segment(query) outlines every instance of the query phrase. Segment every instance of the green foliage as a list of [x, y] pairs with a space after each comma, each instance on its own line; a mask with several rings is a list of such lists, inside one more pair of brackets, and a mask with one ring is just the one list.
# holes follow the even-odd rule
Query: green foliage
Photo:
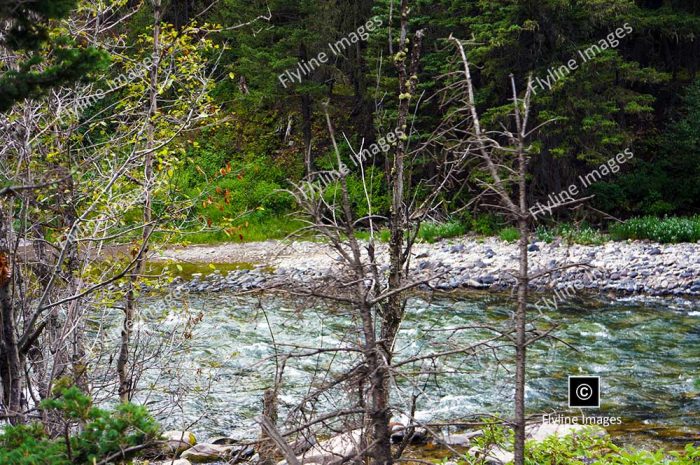
[[562, 437], [553, 436], [540, 443], [528, 443], [525, 464], [530, 465], [660, 465], [688, 465], [695, 464], [700, 456], [700, 450], [689, 443], [683, 452], [673, 451], [669, 452], [662, 450], [653, 451], [637, 450], [626, 450], [617, 446], [607, 437], [599, 437], [594, 434], [573, 434]]
[[[662, 449], [654, 451], [638, 450], [628, 450], [613, 443], [610, 436], [598, 434], [595, 430], [585, 430], [579, 433], [562, 436], [553, 435], [540, 442], [526, 441], [525, 460], [525, 465], [689, 465], [696, 464], [700, 456], [700, 448], [689, 444], [681, 451], [666, 451]], [[512, 431], [496, 424], [489, 424], [484, 429], [485, 435], [475, 438], [475, 445], [482, 450], [487, 450], [495, 446], [508, 450], [512, 450], [513, 435]], [[483, 459], [467, 455], [457, 463], [469, 465], [484, 465]]]
[[131, 404], [121, 404], [111, 411], [94, 407], [90, 398], [75, 387], [60, 389], [57, 397], [43, 402], [41, 408], [58, 415], [65, 422], [67, 431], [75, 431], [68, 439], [70, 447], [66, 444], [66, 438], [50, 438], [41, 424], [9, 426], [0, 434], [0, 463], [11, 465], [47, 465], [92, 464], [127, 448], [151, 442], [159, 437], [159, 426], [144, 407]]
[[576, 225], [568, 223], [563, 223], [551, 228], [541, 225], [537, 226], [535, 230], [535, 237], [540, 241], [551, 243], [556, 237], [560, 237], [565, 241], [572, 244], [593, 245], [599, 245], [605, 243], [610, 239], [607, 235], [595, 228], [587, 224], [582, 224]]
[[[538, 89], [532, 114], [532, 126], [554, 117], [556, 121], [536, 137], [531, 179], [538, 193], [553, 192], [623, 149], [634, 146], [635, 158], [617, 177], [593, 184], [594, 205], [608, 213], [629, 215], [638, 212], [659, 215], [696, 209], [700, 186], [696, 124], [700, 102], [700, 84], [691, 85], [683, 102], [674, 96], [687, 84], [698, 64], [693, 41], [700, 32], [699, 10], [676, 1], [656, 9], [630, 0], [588, 1], [548, 0], [539, 2], [426, 0], [412, 6], [409, 30], [425, 29], [418, 90], [429, 96], [447, 83], [436, 77], [454, 69], [454, 50], [445, 46], [444, 38], [456, 31], [465, 39], [475, 78], [479, 108], [484, 112], [484, 124], [494, 128], [504, 121], [510, 95], [508, 77], [512, 72], [523, 90], [527, 74], [546, 79], [549, 70], [577, 57], [579, 68], [557, 81], [551, 89]], [[329, 99], [333, 124], [357, 147], [364, 137], [366, 145], [386, 132], [395, 121], [397, 73], [392, 59], [387, 59], [389, 30], [397, 30], [399, 15], [389, 24], [390, 1], [363, 2], [259, 1], [224, 0], [209, 10], [205, 18], [224, 27], [244, 23], [271, 9], [269, 27], [261, 22], [224, 31], [221, 36], [231, 46], [224, 50], [219, 64], [225, 69], [212, 94], [228, 113], [230, 128], [205, 131], [193, 137], [200, 146], [187, 149], [191, 163], [175, 176], [195, 195], [211, 196], [212, 202], [195, 213], [204, 220], [225, 223], [243, 212], [263, 208], [256, 215], [278, 217], [294, 209], [293, 201], [278, 192], [303, 177], [307, 135], [310, 139], [314, 170], [333, 169], [335, 154], [331, 150], [319, 101]], [[299, 61], [329, 52], [328, 45], [377, 15], [384, 23], [354, 50], [338, 55], [286, 87], [277, 78], [287, 70], [295, 70]], [[434, 98], [425, 98], [415, 113], [415, 141], [432, 132], [445, 111]], [[386, 215], [388, 203], [383, 173], [384, 154], [366, 165], [375, 175], [372, 187], [373, 213]], [[612, 47], [601, 50], [584, 63], [578, 53], [606, 38], [627, 23], [633, 30]], [[368, 214], [357, 172], [347, 177], [356, 216]], [[470, 201], [473, 188], [445, 193], [446, 214]], [[436, 164], [430, 157], [416, 156], [407, 168], [413, 178], [432, 172]], [[494, 235], [503, 227], [495, 221], [478, 217], [467, 229], [483, 235]], [[234, 172], [225, 179], [216, 179], [211, 175], [230, 162]], [[654, 115], [676, 115], [666, 128], [660, 127]], [[587, 243], [603, 240], [588, 230], [577, 235]], [[219, 186], [230, 198], [228, 204], [211, 191]], [[349, 154], [344, 139], [338, 137], [343, 158]], [[381, 109], [375, 110], [373, 101], [382, 101]]]
[[231, 227], [226, 230], [216, 227], [193, 231], [181, 230], [175, 234], [167, 236], [168, 242], [176, 244], [211, 244], [227, 242], [249, 242], [262, 241], [270, 239], [283, 239], [300, 231], [307, 223], [289, 216], [261, 216], [254, 214], [240, 219]]
[[700, 210], [700, 131], [696, 122], [700, 119], [700, 80], [697, 80], [686, 88], [679, 108], [674, 112], [674, 116], [665, 127], [665, 131], [660, 137], [649, 140], [649, 151], [655, 152], [652, 158], [636, 162], [634, 169], [625, 174], [611, 186], [601, 183], [595, 186], [592, 192], [596, 194], [596, 205], [607, 211], [618, 211], [651, 215], [684, 214]]
[[71, 460], [68, 458], [64, 441], [50, 439], [45, 432], [41, 424], [36, 423], [29, 425], [8, 426], [0, 435], [0, 463], [10, 465], [71, 465]]
[[610, 227], [610, 232], [613, 237], [618, 240], [632, 239], [634, 240], [647, 239], [662, 243], [693, 242], [700, 240], [700, 216], [695, 216], [690, 218], [668, 217], [662, 219], [655, 217], [645, 216], [647, 217], [635, 218], [628, 220], [623, 223], [618, 223]]
[[542, 442], [536, 443], [529, 441], [526, 446], [527, 450], [525, 464], [530, 465], [582, 465], [588, 461], [595, 463], [594, 459], [600, 459], [612, 451], [612, 444], [608, 437], [601, 437], [593, 433], [589, 434], [571, 434], [562, 437], [554, 435], [549, 437]]
[[425, 223], [421, 224], [418, 235], [421, 240], [428, 243], [433, 243], [442, 239], [450, 238], [464, 235], [467, 231], [466, 226], [460, 222], [452, 220], [446, 223]]
[[553, 242], [557, 235], [553, 230], [541, 225], [538, 225], [535, 230], [535, 236], [538, 241], [549, 243]]
[[105, 67], [109, 60], [105, 53], [93, 47], [82, 47], [65, 31], [50, 27], [50, 21], [66, 17], [76, 6], [77, 0], [44, 0], [28, 2], [15, 0], [0, 3], [0, 18], [4, 24], [0, 40], [0, 45], [17, 52], [18, 63], [14, 66], [7, 64], [3, 65], [0, 77], [0, 112], [7, 111], [16, 102], [26, 98], [37, 98], [47, 93], [52, 87], [69, 83], [89, 76], [92, 72]]
[[501, 221], [497, 215], [487, 213], [479, 215], [471, 221], [471, 225], [470, 230], [480, 235], [490, 236], [495, 235], [497, 231], [501, 229]]
[[592, 227], [584, 224], [580, 225], [563, 224], [557, 227], [557, 232], [566, 242], [587, 245], [598, 245], [606, 242], [610, 239], [604, 234]]
[[506, 227], [499, 232], [499, 236], [501, 240], [511, 243], [517, 241], [520, 236], [518, 229], [514, 227]]

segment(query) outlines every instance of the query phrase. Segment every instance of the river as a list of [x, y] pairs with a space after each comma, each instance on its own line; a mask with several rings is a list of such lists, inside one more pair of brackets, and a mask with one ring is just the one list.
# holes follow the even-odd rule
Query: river
[[[148, 363], [139, 381], [140, 393], [134, 400], [148, 404], [166, 428], [188, 428], [208, 436], [250, 437], [257, 434], [253, 419], [260, 413], [262, 392], [272, 384], [275, 370], [274, 352], [290, 351], [290, 344], [308, 347], [335, 347], [351, 345], [358, 337], [358, 323], [348, 308], [322, 305], [273, 295], [243, 297], [224, 293], [182, 295], [176, 299], [149, 297], [142, 301], [141, 312], [145, 317], [138, 336], [143, 346], [173, 355], [168, 358], [156, 357]], [[601, 407], [584, 413], [620, 417], [624, 424], [608, 429], [623, 442], [661, 441], [670, 445], [698, 437], [700, 425], [700, 304], [691, 301], [574, 299], [552, 310], [530, 312], [542, 329], [557, 324], [556, 340], [537, 341], [529, 352], [526, 398], [529, 413], [547, 412], [582, 413], [567, 408], [567, 380], [569, 375], [595, 375], [601, 378]], [[457, 420], [477, 413], [509, 414], [512, 396], [512, 349], [502, 347], [472, 355], [454, 355], [434, 365], [413, 364], [414, 375], [397, 381], [393, 398], [401, 400], [421, 391], [415, 416], [422, 421]], [[494, 334], [486, 329], [445, 330], [477, 325], [508, 326], [513, 304], [508, 295], [472, 294], [429, 298], [411, 297], [397, 344], [398, 360], [458, 346], [467, 346]], [[285, 369], [281, 403], [289, 406], [310, 389], [319, 370], [348, 366], [349, 360], [322, 353], [310, 358], [289, 360]], [[326, 398], [326, 404], [342, 404], [342, 392], [338, 398]], [[435, 369], [446, 373], [432, 378], [424, 374]], [[104, 337], [116, 339], [117, 326]]]

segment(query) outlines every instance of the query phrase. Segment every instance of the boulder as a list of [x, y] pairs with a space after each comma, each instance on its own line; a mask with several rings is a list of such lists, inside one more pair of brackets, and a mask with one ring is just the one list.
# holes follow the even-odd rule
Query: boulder
[[[427, 429], [420, 427], [415, 427], [412, 435], [410, 441], [411, 444], [425, 444], [429, 438]], [[406, 434], [406, 427], [402, 426], [395, 426], [392, 428], [391, 441], [393, 444], [397, 444], [403, 441]]]
[[201, 443], [203, 444], [198, 444], [185, 451], [181, 454], [181, 458], [186, 459], [193, 463], [203, 463], [224, 460], [228, 459], [234, 447], [232, 446], [209, 444]]
[[[346, 457], [350, 457], [356, 454], [363, 449], [362, 445], [363, 441], [361, 428], [350, 432], [339, 435], [317, 444], [304, 453], [297, 457], [301, 465], [310, 464], [329, 465], [337, 461], [341, 461]], [[283, 460], [276, 465], [287, 465], [287, 461]]]
[[166, 441], [164, 449], [164, 452], [176, 455], [190, 448], [196, 444], [196, 438], [192, 432], [172, 430], [162, 433], [161, 437]]
[[446, 445], [454, 447], [468, 447], [470, 443], [472, 438], [484, 435], [482, 431], [472, 431], [474, 432], [460, 433], [455, 433], [447, 434], [439, 438], [437, 442]]
[[315, 437], [311, 436], [310, 437], [302, 436], [297, 439], [294, 443], [290, 444], [290, 446], [293, 452], [298, 455], [302, 454], [306, 452], [310, 449], [318, 444], [318, 443]]
[[473, 279], [470, 279], [465, 282], [465, 286], [478, 289], [482, 289], [487, 287], [489, 286]]
[[493, 447], [485, 451], [476, 446], [469, 449], [468, 453], [477, 458], [483, 458], [485, 463], [492, 465], [504, 465], [514, 461], [514, 454], [511, 452], [499, 447]]

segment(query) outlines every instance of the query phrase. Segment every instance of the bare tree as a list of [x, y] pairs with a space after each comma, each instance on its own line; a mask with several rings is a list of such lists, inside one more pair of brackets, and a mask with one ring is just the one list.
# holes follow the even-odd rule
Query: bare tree
[[[63, 378], [86, 389], [93, 385], [85, 344], [86, 318], [100, 316], [108, 302], [127, 301], [132, 316], [123, 337], [129, 343], [138, 288], [136, 280], [146, 278], [143, 265], [151, 235], [168, 222], [183, 221], [197, 200], [184, 197], [168, 188], [177, 150], [186, 131], [217, 116], [209, 94], [216, 63], [207, 63], [197, 51], [211, 42], [206, 36], [210, 32], [162, 30], [157, 19], [150, 50], [124, 49], [121, 37], [111, 29], [136, 11], [132, 9], [118, 12], [110, 5], [86, 2], [83, 9], [61, 23], [71, 32], [114, 53], [114, 67], [101, 76], [101, 84], [84, 84], [54, 89], [46, 99], [22, 101], [0, 116], [0, 134], [5, 142], [0, 148], [0, 167], [4, 186], [0, 191], [0, 262], [4, 271], [0, 283], [2, 310], [0, 340], [0, 373], [3, 416], [16, 423], [33, 414], [40, 400], [49, 396], [56, 381]], [[119, 392], [124, 400], [133, 394], [138, 348], [128, 350], [117, 358], [118, 371], [125, 382], [99, 386]], [[131, 211], [143, 211], [143, 221], [124, 222], [124, 213]], [[153, 212], [152, 203], [156, 195], [167, 201], [157, 215]], [[126, 251], [123, 260], [105, 260]], [[150, 91], [144, 96], [142, 87], [144, 79]], [[163, 33], [168, 46], [160, 45]], [[178, 92], [177, 98], [170, 98], [169, 92]], [[158, 168], [153, 166], [158, 153]]]
[[[337, 463], [368, 458], [374, 465], [388, 465], [399, 459], [420, 426], [414, 416], [418, 394], [409, 399], [392, 399], [391, 393], [398, 388], [397, 379], [413, 384], [416, 370], [433, 377], [438, 371], [428, 368], [440, 358], [491, 351], [501, 337], [501, 331], [495, 331], [492, 337], [468, 347], [449, 347], [422, 355], [398, 358], [396, 340], [405, 317], [407, 293], [417, 286], [440, 278], [439, 274], [420, 279], [411, 279], [411, 253], [421, 223], [434, 207], [439, 194], [451, 185], [462, 165], [463, 154], [455, 153], [457, 159], [447, 161], [439, 176], [420, 181], [429, 186], [430, 194], [420, 201], [415, 201], [415, 193], [406, 190], [407, 180], [406, 166], [408, 154], [415, 155], [422, 146], [412, 150], [409, 146], [410, 103], [416, 96], [422, 31], [417, 31], [409, 41], [409, 1], [403, 0], [400, 6], [399, 50], [394, 58], [399, 78], [399, 106], [395, 124], [400, 135], [386, 164], [386, 177], [391, 194], [390, 216], [387, 220], [391, 238], [385, 252], [389, 262], [384, 266], [382, 245], [376, 242], [376, 225], [383, 219], [373, 214], [371, 190], [364, 170], [361, 147], [352, 154], [358, 161], [368, 215], [359, 219], [354, 213], [342, 157], [336, 141], [336, 133], [327, 107], [325, 112], [327, 127], [334, 148], [339, 175], [332, 191], [312, 178], [290, 190], [308, 221], [308, 229], [323, 237], [338, 255], [342, 266], [339, 276], [330, 277], [322, 284], [296, 288], [292, 293], [338, 303], [348, 310], [359, 331], [358, 339], [348, 333], [341, 348], [294, 347], [284, 356], [289, 359], [327, 354], [333, 357], [350, 356], [349, 369], [318, 375], [322, 382], [290, 410], [284, 425], [299, 424], [280, 433], [268, 417], [261, 420], [266, 437], [272, 438], [290, 464], [298, 460], [288, 449], [282, 438], [322, 425], [336, 431], [339, 423], [352, 431], [341, 436], [346, 446], [337, 458]], [[307, 414], [318, 400], [341, 389], [342, 407], [316, 415]], [[397, 414], [405, 415], [409, 420], [401, 445], [392, 452], [391, 418]], [[359, 224], [369, 224], [370, 236], [366, 243], [357, 239]], [[422, 392], [422, 387], [413, 385], [417, 392]], [[411, 375], [403, 370], [411, 367]]]
[[528, 78], [524, 95], [520, 98], [514, 75], [510, 76], [513, 111], [497, 130], [488, 130], [483, 127], [475, 99], [475, 91], [467, 55], [463, 43], [451, 35], [449, 40], [456, 48], [460, 71], [451, 73], [447, 77], [451, 81], [443, 90], [443, 103], [448, 110], [447, 115], [438, 131], [440, 141], [451, 150], [462, 151], [476, 162], [475, 171], [483, 174], [473, 178], [483, 191], [474, 200], [498, 209], [516, 225], [520, 235], [518, 245], [519, 256], [517, 269], [513, 274], [516, 285], [516, 305], [511, 332], [508, 337], [515, 349], [514, 416], [512, 423], [515, 434], [514, 452], [516, 465], [524, 464], [524, 447], [526, 435], [526, 421], [525, 398], [527, 351], [528, 346], [551, 335], [557, 325], [544, 329], [535, 328], [527, 313], [529, 288], [532, 281], [564, 268], [582, 266], [587, 264], [575, 263], [531, 273], [528, 254], [532, 215], [528, 206], [528, 167], [531, 157], [532, 146], [529, 141], [533, 134], [552, 120], [546, 121], [533, 128], [529, 127], [532, 104], [532, 92], [531, 77]]

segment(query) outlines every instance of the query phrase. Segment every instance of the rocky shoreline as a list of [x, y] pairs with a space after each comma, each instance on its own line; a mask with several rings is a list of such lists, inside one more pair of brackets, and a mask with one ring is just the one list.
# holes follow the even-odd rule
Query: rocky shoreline
[[[574, 292], [601, 292], [625, 295], [674, 296], [700, 296], [700, 244], [693, 243], [673, 244], [659, 244], [646, 241], [611, 242], [596, 246], [568, 245], [556, 240], [552, 243], [534, 242], [529, 246], [530, 269], [533, 274], [557, 267], [561, 269], [532, 281], [532, 290], [570, 295]], [[176, 283], [180, 289], [191, 292], [245, 291], [306, 286], [332, 286], [339, 283], [345, 274], [343, 263], [336, 251], [326, 244], [315, 242], [266, 241], [255, 243], [234, 243], [211, 246], [192, 246], [167, 249], [151, 260], [180, 263], [245, 264], [242, 268], [225, 272], [195, 273], [190, 280]], [[447, 291], [460, 289], [509, 290], [514, 286], [518, 255], [517, 246], [494, 238], [463, 237], [431, 244], [415, 244], [411, 258], [412, 280], [423, 280], [438, 275], [420, 288]], [[377, 254], [383, 271], [388, 269], [387, 244], [379, 244]]]
[[[163, 434], [160, 448], [156, 451], [156, 455], [168, 460], [154, 462], [155, 465], [190, 465], [194, 463], [257, 463], [259, 458], [253, 445], [255, 441], [240, 444], [236, 439], [224, 437], [213, 438], [201, 443], [197, 441], [194, 434], [188, 431], [167, 431]], [[392, 423], [391, 444], [399, 444], [406, 439], [410, 445], [415, 447], [442, 448], [454, 454], [468, 454], [474, 457], [481, 457], [486, 464], [502, 465], [513, 461], [513, 453], [499, 446], [491, 445], [485, 449], [473, 444], [474, 439], [484, 435], [484, 431], [478, 430], [459, 433], [451, 432], [436, 434], [423, 427], [408, 426], [398, 423]], [[367, 446], [363, 444], [363, 430], [355, 429], [319, 442], [315, 436], [300, 439], [288, 445], [289, 450], [293, 452], [298, 463], [305, 465], [309, 464], [326, 465], [358, 455]], [[527, 439], [536, 442], [542, 442], [554, 436], [562, 437], [567, 435], [588, 433], [603, 438], [607, 433], [602, 427], [587, 427], [577, 424], [545, 424], [539, 423], [527, 425], [526, 430]], [[288, 465], [287, 460], [280, 460], [276, 465]], [[403, 437], [408, 433], [408, 438]]]

